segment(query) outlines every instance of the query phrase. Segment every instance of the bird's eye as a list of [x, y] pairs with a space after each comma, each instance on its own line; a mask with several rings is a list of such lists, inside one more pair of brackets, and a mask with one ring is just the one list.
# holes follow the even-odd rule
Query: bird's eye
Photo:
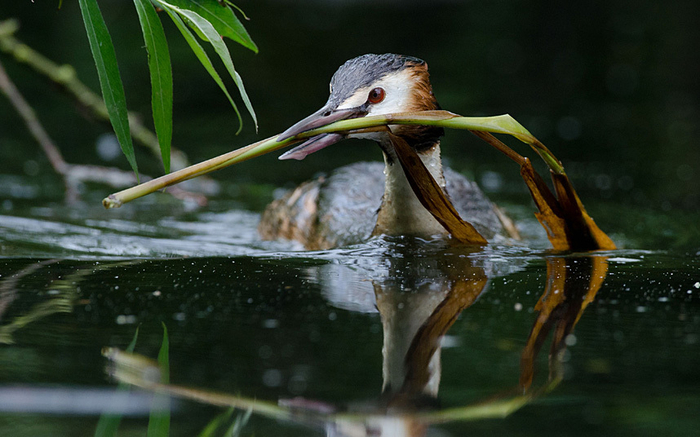
[[383, 101], [385, 97], [385, 92], [383, 88], [379, 87], [378, 87], [371, 90], [368, 97], [368, 101], [373, 104], [375, 104], [379, 103]]

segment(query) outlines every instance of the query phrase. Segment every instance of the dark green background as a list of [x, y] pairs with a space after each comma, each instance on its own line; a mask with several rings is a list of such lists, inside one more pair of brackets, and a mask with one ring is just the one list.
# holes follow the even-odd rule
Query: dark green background
[[[257, 55], [231, 43], [232, 54], [260, 118], [260, 132], [256, 135], [249, 117], [239, 138], [233, 110], [170, 23], [165, 23], [174, 62], [175, 98], [174, 144], [199, 161], [280, 131], [325, 103], [330, 76], [343, 61], [362, 53], [396, 52], [421, 57], [429, 63], [436, 95], [444, 108], [465, 115], [511, 114], [547, 144], [564, 163], [582, 194], [660, 210], [697, 210], [700, 203], [700, 157], [698, 123], [700, 116], [700, 55], [697, 49], [700, 32], [694, 21], [700, 14], [700, 4], [694, 1], [657, 2], [619, 1], [499, 1], [483, 2], [315, 1], [307, 2], [258, 0], [238, 2], [252, 20], [245, 25], [261, 50]], [[75, 65], [81, 79], [97, 91], [97, 79], [76, 1], [65, 1], [62, 10], [56, 10], [56, 1], [3, 1], [0, 17], [19, 17], [22, 27], [17, 36], [58, 62]], [[94, 149], [95, 138], [109, 127], [85, 120], [67, 99], [31, 71], [0, 57], [70, 162], [100, 163]], [[135, 10], [131, 1], [100, 1], [115, 43], [130, 109], [141, 113], [150, 126], [149, 83], [144, 47]], [[278, 163], [272, 155], [219, 173], [215, 177], [237, 181], [279, 184], [301, 181], [317, 172], [362, 159], [380, 159], [376, 146], [349, 141], [303, 161]], [[486, 171], [496, 171], [520, 193], [517, 170], [508, 161], [466, 133], [449, 132], [443, 151], [455, 168], [479, 178]], [[51, 171], [38, 148], [8, 106], [0, 100], [0, 173], [22, 174], [25, 160], [37, 160], [43, 173]], [[155, 175], [159, 164], [142, 151], [136, 154], [144, 170]]]

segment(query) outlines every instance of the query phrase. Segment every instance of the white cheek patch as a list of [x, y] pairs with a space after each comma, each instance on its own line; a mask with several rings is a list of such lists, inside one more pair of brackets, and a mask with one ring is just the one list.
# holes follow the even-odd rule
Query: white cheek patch
[[381, 87], [385, 90], [385, 99], [381, 102], [371, 106], [368, 115], [375, 115], [406, 111], [410, 105], [411, 97], [411, 87], [413, 84], [413, 79], [406, 70], [400, 73], [387, 76], [377, 83], [376, 86]]
[[410, 107], [411, 95], [411, 88], [415, 79], [414, 79], [409, 71], [404, 71], [387, 75], [377, 82], [368, 87], [362, 88], [358, 90], [349, 98], [339, 105], [338, 109], [344, 109], [357, 107], [362, 105], [367, 102], [370, 91], [377, 87], [382, 87], [385, 91], [385, 98], [381, 103], [369, 105], [369, 115], [387, 114], [389, 113], [406, 111]]

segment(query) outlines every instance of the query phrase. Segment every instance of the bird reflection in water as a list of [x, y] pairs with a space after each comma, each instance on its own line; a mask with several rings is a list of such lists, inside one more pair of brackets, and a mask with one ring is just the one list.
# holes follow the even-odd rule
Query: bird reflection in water
[[[487, 401], [460, 407], [440, 409], [438, 399], [441, 370], [441, 351], [443, 338], [462, 313], [474, 303], [487, 291], [489, 278], [512, 273], [522, 266], [499, 267], [486, 259], [459, 252], [441, 258], [404, 256], [415, 252], [415, 248], [405, 248], [406, 253], [391, 253], [386, 260], [388, 266], [382, 278], [373, 278], [372, 287], [382, 322], [384, 338], [383, 352], [383, 390], [374, 410], [367, 411], [363, 421], [352, 415], [346, 419], [343, 413], [326, 423], [329, 436], [423, 436], [431, 424], [507, 416], [533, 399], [553, 389], [561, 381], [563, 357], [567, 339], [588, 304], [593, 301], [606, 276], [607, 262], [605, 256], [554, 256], [547, 258], [547, 285], [535, 308], [536, 317], [521, 355], [520, 382], [506, 393], [498, 394]], [[541, 386], [533, 386], [536, 358], [550, 331], [554, 331], [550, 353], [548, 378]], [[348, 309], [350, 303], [338, 300], [343, 296], [359, 297], [357, 291], [338, 289], [338, 283], [329, 286], [329, 300]], [[343, 276], [343, 282], [356, 288], [361, 280], [352, 280], [347, 276], [361, 272], [348, 270]], [[334, 272], [323, 276], [336, 278], [344, 266], [328, 265]]]
[[[401, 244], [390, 244], [382, 263], [374, 259], [370, 268], [329, 265], [317, 271], [320, 276], [330, 278], [344, 275], [343, 281], [355, 290], [338, 290], [334, 282], [323, 292], [332, 305], [362, 311], [379, 311], [383, 329], [383, 388], [377, 398], [359, 405], [334, 405], [318, 400], [299, 398], [281, 400], [276, 403], [144, 381], [134, 377], [133, 368], [120, 375], [119, 357], [111, 356], [116, 362], [116, 378], [134, 384], [167, 392], [173, 395], [222, 406], [227, 405], [268, 417], [323, 429], [328, 436], [425, 436], [431, 425], [460, 421], [505, 417], [536, 398], [553, 390], [562, 381], [562, 359], [567, 346], [566, 340], [604, 282], [607, 270], [607, 257], [596, 254], [547, 257], [547, 281], [544, 291], [536, 305], [534, 323], [526, 339], [520, 362], [520, 377], [507, 392], [494, 394], [481, 401], [462, 406], [441, 408], [438, 401], [441, 372], [441, 352], [443, 339], [455, 321], [487, 291], [489, 278], [511, 274], [519, 266], [501, 267], [478, 254], [451, 249], [439, 256], [415, 256], [417, 248]], [[553, 332], [547, 378], [536, 378], [536, 359], [550, 332]], [[357, 290], [357, 284], [368, 284], [365, 290]]]

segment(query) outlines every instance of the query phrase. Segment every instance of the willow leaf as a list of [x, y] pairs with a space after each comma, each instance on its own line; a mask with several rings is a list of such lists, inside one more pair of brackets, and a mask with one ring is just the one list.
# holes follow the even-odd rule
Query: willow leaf
[[216, 432], [224, 423], [228, 421], [234, 412], [234, 408], [230, 408], [213, 418], [200, 433], [197, 437], [213, 437], [217, 435]]
[[222, 37], [227, 37], [258, 54], [258, 48], [251, 38], [243, 25], [233, 11], [227, 6], [223, 4], [218, 0], [168, 0], [168, 3], [178, 8], [191, 11], [199, 15], [212, 24], [216, 30]]
[[170, 173], [170, 154], [172, 137], [173, 85], [171, 62], [167, 42], [161, 22], [150, 0], [134, 0], [143, 34], [147, 52], [152, 91], [152, 109], [155, 128], [159, 144], [164, 167], [166, 173]]
[[167, 4], [159, 3], [168, 14], [187, 42], [194, 54], [220, 88], [224, 93], [235, 111], [239, 124], [239, 133], [242, 126], [242, 119], [241, 114], [221, 78], [215, 69], [211, 61], [202, 47], [177, 12]]
[[138, 171], [129, 126], [126, 102], [124, 90], [118, 67], [115, 50], [109, 33], [96, 0], [79, 0], [80, 7], [90, 46], [97, 70], [103, 96], [109, 115], [110, 120], [123, 152], [132, 168], [138, 179]]
[[173, 10], [185, 18], [186, 18], [191, 27], [196, 28], [199, 32], [205, 36], [221, 59], [238, 89], [242, 99], [255, 124], [256, 132], [258, 127], [257, 118], [240, 76], [235, 69], [233, 63], [229, 50], [216, 29], [212, 24], [200, 15], [190, 10], [179, 8], [167, 2], [159, 1], [160, 4]]

